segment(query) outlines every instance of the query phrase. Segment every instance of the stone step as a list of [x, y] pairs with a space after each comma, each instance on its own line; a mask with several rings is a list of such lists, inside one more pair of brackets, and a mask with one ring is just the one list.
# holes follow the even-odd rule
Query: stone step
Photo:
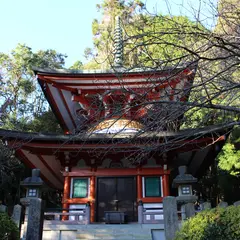
[[115, 224], [117, 225], [111, 224], [107, 225], [103, 224], [95, 224], [81, 225], [77, 224], [77, 225], [72, 224], [70, 225], [61, 224], [57, 225], [45, 225], [45, 228], [43, 232], [43, 240], [50, 240], [54, 239], [59, 240], [152, 240], [153, 235], [155, 240], [164, 240], [164, 233], [163, 226], [156, 224], [131, 224], [125, 225]]
[[80, 231], [76, 234], [76, 240], [152, 240], [151, 234], [151, 230], [147, 229], [138, 229], [134, 231], [134, 229], [130, 228], [126, 228], [110, 229], [112, 228], [105, 229], [101, 228], [103, 229], [88, 229], [90, 230], [85, 229]]

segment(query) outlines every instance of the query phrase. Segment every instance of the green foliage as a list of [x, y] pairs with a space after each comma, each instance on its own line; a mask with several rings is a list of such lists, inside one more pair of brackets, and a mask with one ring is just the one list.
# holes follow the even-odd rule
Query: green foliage
[[93, 20], [92, 27], [94, 49], [87, 49], [85, 55], [90, 62], [91, 63], [84, 67], [86, 69], [93, 67], [94, 69], [99, 68], [106, 69], [110, 68], [112, 63], [113, 37], [113, 33], [115, 25], [115, 17], [120, 16], [126, 32], [127, 30], [128, 32], [130, 24], [133, 24], [135, 16], [139, 13], [144, 9], [144, 5], [142, 1], [138, 0], [133, 1], [125, 0], [104, 0], [101, 4], [97, 4], [97, 8], [102, 14], [102, 20], [100, 21], [96, 19]]
[[52, 111], [47, 111], [40, 115], [35, 116], [33, 120], [29, 122], [25, 129], [23, 130], [30, 132], [37, 132], [56, 133], [62, 133], [62, 129], [61, 129], [55, 116]]
[[67, 57], [67, 55], [60, 53], [59, 53], [55, 50], [49, 49], [47, 50], [39, 50], [38, 52], [34, 53], [33, 52], [33, 57], [31, 60], [31, 65], [43, 68], [49, 68], [53, 69], [62, 68], [65, 64], [65, 60]]
[[101, 64], [100, 64], [94, 59], [92, 59], [92, 60], [83, 65], [83, 70], [89, 70], [100, 69], [101, 68]]
[[43, 68], [62, 68], [64, 65], [66, 56], [51, 49], [45, 51], [41, 50], [33, 52], [31, 48], [22, 44], [18, 44], [16, 48], [12, 50], [11, 54], [0, 53], [0, 101], [3, 107], [1, 109], [1, 128], [10, 129], [22, 130], [27, 127], [27, 124], [33, 120], [35, 116], [39, 116], [49, 110], [48, 104], [35, 78], [34, 72], [32, 70], [33, 66]]
[[228, 171], [231, 175], [235, 175], [235, 176], [240, 174], [240, 151], [239, 147], [240, 135], [240, 127], [235, 127], [237, 128], [234, 128], [228, 141], [224, 146], [221, 152], [218, 157], [219, 164], [218, 164], [221, 169], [224, 170]]
[[199, 213], [194, 217], [187, 220], [183, 225], [181, 229], [177, 234], [175, 240], [229, 240], [240, 239], [240, 206], [236, 207], [235, 206], [231, 206], [226, 208], [216, 208], [211, 210], [207, 210]]
[[6, 240], [15, 239], [15, 240], [19, 239], [19, 233], [18, 229], [16, 225], [9, 216], [5, 213], [0, 212], [0, 239], [2, 240]]
[[[105, 0], [102, 4], [98, 4], [98, 8], [102, 15], [102, 20], [94, 20], [92, 24], [92, 30], [94, 37], [94, 50], [87, 49], [87, 59], [91, 62], [95, 60], [99, 68], [110, 69], [113, 62], [113, 42], [115, 23], [115, 17], [120, 16], [123, 29], [124, 39], [124, 66], [129, 68], [134, 67], [158, 67], [158, 66], [171, 63], [172, 65], [177, 63], [181, 60], [179, 59], [188, 57], [187, 61], [190, 61], [190, 55], [185, 49], [187, 46], [193, 49], [198, 47], [197, 43], [201, 40], [200, 34], [197, 33], [208, 31], [198, 23], [191, 22], [187, 17], [181, 16], [174, 16], [152, 15], [148, 12], [147, 12], [143, 1], [137, 0], [133, 1], [123, 0]], [[89, 69], [92, 65], [91, 63], [90, 66], [84, 67]]]
[[230, 174], [235, 175], [239, 175], [240, 171], [240, 150], [237, 150], [234, 145], [235, 144], [230, 143], [226, 143], [223, 148], [221, 153], [218, 158], [219, 162], [219, 167], [222, 169], [230, 172]]
[[6, 197], [7, 196], [11, 195], [13, 191], [14, 192], [16, 193], [19, 191], [19, 187], [20, 181], [24, 173], [24, 169], [23, 164], [21, 164], [19, 160], [15, 157], [14, 153], [15, 152], [10, 149], [1, 141], [0, 142], [0, 193], [0, 200], [4, 200], [5, 197], [5, 203], [9, 201], [12, 202], [12, 200], [17, 201], [19, 200], [17, 199], [9, 199], [7, 200]]
[[240, 23], [240, 4], [238, 0], [219, 0], [218, 2], [218, 6], [219, 16], [217, 24], [215, 30], [216, 33], [223, 34], [229, 34], [234, 35], [238, 34], [238, 29], [237, 29]]
[[[50, 110], [47, 102], [35, 78], [34, 72], [32, 70], [33, 66], [44, 68], [63, 68], [66, 55], [58, 53], [54, 50], [50, 50], [33, 52], [31, 48], [22, 44], [18, 44], [16, 48], [12, 50], [11, 54], [0, 53], [0, 105], [1, 117], [0, 115], [1, 128], [13, 130], [37, 132], [60, 132], [60, 128], [58, 123], [52, 112]], [[19, 195], [19, 184], [24, 175], [24, 166], [15, 157], [14, 152], [5, 146], [3, 142], [0, 142], [0, 198], [5, 201], [6, 204], [11, 205], [18, 201]]]
[[228, 171], [223, 171], [225, 170], [218, 169], [218, 176], [217, 176], [219, 192], [219, 197], [217, 198], [222, 198], [227, 202], [230, 204], [232, 204], [240, 199], [240, 178], [235, 175], [231, 175]]
[[81, 70], [83, 67], [83, 63], [80, 61], [76, 61], [70, 68], [70, 69], [77, 70]]

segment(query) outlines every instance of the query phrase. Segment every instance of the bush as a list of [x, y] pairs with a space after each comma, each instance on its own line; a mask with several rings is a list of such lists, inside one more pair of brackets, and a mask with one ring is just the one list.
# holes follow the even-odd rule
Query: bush
[[235, 206], [231, 206], [226, 208], [217, 208], [209, 210], [206, 210], [197, 214], [195, 217], [191, 218], [185, 222], [180, 230], [176, 235], [175, 240], [240, 240], [240, 206], [236, 207]]
[[8, 240], [12, 239], [16, 240], [19, 239], [19, 233], [18, 229], [16, 225], [9, 216], [5, 213], [0, 212], [0, 239], [3, 240]]

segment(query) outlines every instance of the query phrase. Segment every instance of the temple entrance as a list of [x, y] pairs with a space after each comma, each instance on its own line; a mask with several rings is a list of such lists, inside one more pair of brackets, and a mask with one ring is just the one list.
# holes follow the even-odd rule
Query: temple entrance
[[127, 222], [132, 222], [137, 221], [136, 206], [136, 182], [135, 177], [103, 177], [97, 179], [97, 218], [97, 222], [101, 222], [105, 221], [104, 217], [106, 211], [114, 211], [123, 212], [126, 214], [126, 218]]

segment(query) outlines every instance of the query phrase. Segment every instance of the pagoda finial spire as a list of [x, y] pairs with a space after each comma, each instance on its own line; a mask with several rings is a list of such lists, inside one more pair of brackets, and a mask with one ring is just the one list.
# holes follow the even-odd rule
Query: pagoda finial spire
[[122, 67], [123, 63], [123, 42], [122, 29], [120, 23], [120, 18], [118, 15], [116, 18], [114, 34], [114, 67]]

